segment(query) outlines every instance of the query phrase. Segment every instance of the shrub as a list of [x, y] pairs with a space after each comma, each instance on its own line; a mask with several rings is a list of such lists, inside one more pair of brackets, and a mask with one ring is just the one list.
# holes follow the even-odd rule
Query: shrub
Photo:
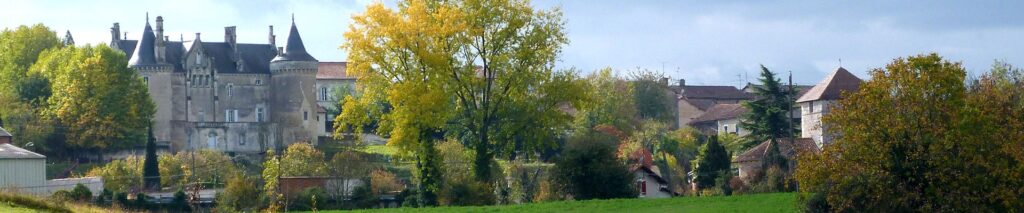
[[596, 131], [591, 131], [580, 136], [572, 137], [556, 163], [553, 175], [561, 191], [578, 200], [620, 198], [635, 197], [637, 193], [634, 187], [633, 175], [627, 169], [624, 163], [616, 159], [616, 138]]
[[71, 194], [72, 198], [77, 201], [82, 201], [87, 202], [92, 200], [92, 191], [82, 184], [79, 183], [72, 189]]
[[494, 204], [496, 197], [492, 190], [493, 188], [488, 184], [472, 180], [469, 180], [447, 184], [449, 185], [443, 193], [441, 203], [445, 205], [460, 206], [472, 206], [489, 205]]
[[74, 196], [70, 191], [64, 190], [56, 190], [50, 197], [51, 199], [58, 202], [65, 202], [75, 200]]
[[231, 178], [228, 182], [227, 186], [222, 193], [218, 194], [217, 200], [218, 208], [227, 211], [253, 211], [259, 209], [261, 206], [259, 198], [260, 194], [257, 184], [257, 180], [253, 178], [239, 174]]
[[183, 190], [179, 188], [174, 194], [174, 196], [171, 202], [167, 207], [169, 211], [174, 212], [190, 212], [191, 208], [187, 200], [187, 196]]
[[350, 205], [351, 208], [368, 208], [372, 207], [377, 204], [378, 198], [373, 192], [372, 187], [366, 184], [357, 186], [353, 190]]
[[303, 190], [291, 201], [292, 209], [288, 210], [314, 210], [318, 209], [318, 206], [323, 206], [327, 204], [327, 198], [328, 196], [324, 189], [319, 187], [311, 187]]

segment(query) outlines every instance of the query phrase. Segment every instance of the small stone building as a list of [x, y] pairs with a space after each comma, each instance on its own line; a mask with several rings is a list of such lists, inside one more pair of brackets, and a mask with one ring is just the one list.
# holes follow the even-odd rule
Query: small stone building
[[[766, 140], [760, 144], [742, 153], [733, 160], [733, 163], [738, 165], [739, 177], [744, 181], [749, 183], [754, 176], [763, 171], [762, 164], [762, 160], [767, 152], [770, 148], [770, 140]], [[794, 140], [787, 138], [779, 138], [777, 142], [779, 150], [783, 157], [790, 161], [790, 169], [795, 168], [797, 155], [808, 152], [818, 152], [819, 150], [812, 139], [808, 138], [798, 138]]]
[[678, 125], [683, 128], [698, 117], [702, 115], [712, 107], [719, 104], [737, 104], [742, 101], [754, 99], [753, 95], [744, 92], [732, 86], [704, 86], [686, 85], [684, 80], [680, 79], [678, 87], [679, 89], [679, 96], [676, 104], [678, 111]]
[[741, 119], [749, 110], [740, 104], [717, 104], [706, 111], [705, 113], [698, 117], [693, 119], [689, 124], [692, 127], [706, 134], [715, 135], [722, 133], [728, 133], [735, 134], [739, 136], [744, 136], [750, 134], [749, 130], [741, 127]]
[[813, 139], [818, 148], [832, 143], [833, 136], [828, 134], [828, 127], [821, 122], [822, 118], [830, 112], [832, 107], [837, 101], [841, 99], [844, 92], [855, 92], [859, 87], [862, 80], [840, 66], [839, 68], [795, 101], [800, 105], [801, 111], [801, 137]]

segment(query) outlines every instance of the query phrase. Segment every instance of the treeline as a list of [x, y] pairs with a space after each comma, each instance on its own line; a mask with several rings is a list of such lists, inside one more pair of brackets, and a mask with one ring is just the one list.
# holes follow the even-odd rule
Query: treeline
[[0, 125], [18, 137], [16, 144], [55, 158], [84, 153], [97, 153], [101, 150], [119, 149], [142, 144], [146, 134], [145, 130], [156, 108], [149, 96], [146, 85], [136, 71], [128, 67], [125, 54], [104, 44], [79, 46], [58, 39], [55, 32], [40, 24], [32, 26], [21, 26], [15, 29], [5, 29], [0, 35], [0, 72]]

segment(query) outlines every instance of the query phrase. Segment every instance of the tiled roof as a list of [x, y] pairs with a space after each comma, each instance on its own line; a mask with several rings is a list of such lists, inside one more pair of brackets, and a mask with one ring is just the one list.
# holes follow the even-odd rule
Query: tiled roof
[[682, 86], [681, 88], [683, 97], [690, 99], [716, 99], [739, 100], [751, 99], [752, 95], [744, 92], [732, 86]]
[[346, 71], [347, 67], [347, 62], [319, 62], [318, 67], [318, 71], [316, 75], [316, 79], [355, 79], [354, 77], [348, 76]]
[[843, 91], [857, 91], [862, 80], [857, 77], [845, 69], [841, 67], [821, 81], [798, 99], [797, 102], [805, 102], [819, 100], [835, 100], [840, 99]]
[[39, 158], [45, 159], [46, 157], [40, 154], [27, 150], [21, 148], [10, 144], [0, 144], [0, 159], [41, 159]]
[[703, 114], [698, 117], [693, 119], [689, 124], [693, 124], [703, 122], [722, 120], [736, 118], [741, 116], [745, 113], [749, 111], [747, 108], [743, 107], [742, 104], [717, 104], [710, 108]]
[[[818, 152], [819, 150], [813, 139], [809, 138], [796, 138], [792, 144], [789, 138], [781, 138], [776, 140], [778, 142], [781, 154], [788, 159], [793, 159], [798, 153], [809, 152]], [[760, 144], [744, 152], [736, 158], [733, 162], [743, 162], [760, 161], [763, 157], [768, 149], [771, 140], [766, 140]]]
[[232, 59], [234, 52], [228, 43], [220, 42], [202, 42], [204, 53], [213, 58], [213, 64], [218, 73], [270, 73], [269, 64], [276, 54], [276, 50], [268, 44], [254, 44], [236, 43], [243, 65], [243, 70], [239, 71], [238, 67]]

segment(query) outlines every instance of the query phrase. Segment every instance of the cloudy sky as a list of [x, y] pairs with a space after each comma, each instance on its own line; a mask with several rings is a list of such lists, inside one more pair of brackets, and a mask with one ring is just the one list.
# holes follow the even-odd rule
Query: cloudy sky
[[[549, 0], [531, 2], [538, 8], [561, 8], [565, 15], [567, 32], [571, 43], [565, 47], [558, 67], [574, 67], [587, 72], [608, 66], [623, 72], [639, 68], [661, 70], [675, 78], [685, 78], [688, 84], [737, 86], [756, 79], [759, 65], [763, 64], [774, 71], [785, 73], [792, 70], [796, 84], [814, 84], [840, 65], [865, 78], [869, 69], [883, 66], [893, 58], [935, 51], [950, 60], [961, 61], [972, 74], [984, 72], [997, 58], [1024, 67], [1024, 17], [1021, 13], [1024, 3], [1018, 1], [850, 1], [590, 1]], [[343, 41], [342, 33], [347, 29], [352, 14], [359, 13], [374, 0], [304, 1], [197, 0], [131, 1], [4, 1], [0, 10], [0, 27], [10, 28], [26, 24], [43, 23], [62, 34], [69, 29], [79, 44], [109, 42], [112, 22], [119, 22], [130, 39], [137, 39], [143, 27], [147, 10], [153, 20], [158, 15], [164, 16], [167, 34], [174, 40], [192, 40], [196, 32], [202, 33], [203, 41], [223, 41], [223, 26], [238, 26], [238, 41], [248, 43], [267, 43], [267, 25], [276, 25], [279, 45], [283, 43], [290, 17], [293, 12], [307, 47], [320, 61], [344, 61], [347, 53], [337, 48]]]

